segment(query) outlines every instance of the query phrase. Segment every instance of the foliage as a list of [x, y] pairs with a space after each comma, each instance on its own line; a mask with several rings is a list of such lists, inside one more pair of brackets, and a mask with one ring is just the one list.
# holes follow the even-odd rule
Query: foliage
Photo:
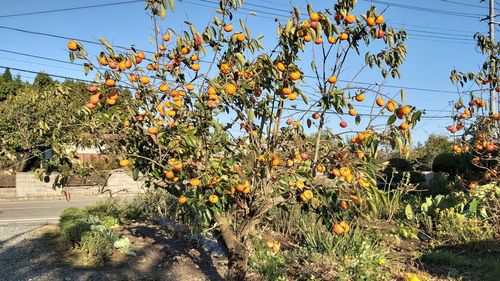
[[90, 206], [85, 208], [69, 208], [64, 210], [60, 218], [61, 238], [66, 242], [75, 247], [85, 258], [87, 262], [93, 265], [99, 265], [109, 259], [115, 248], [128, 255], [133, 255], [135, 254], [131, 249], [130, 241], [126, 238], [120, 238], [113, 232], [113, 228], [119, 225], [120, 221], [117, 216], [120, 212], [115, 204], [110, 201], [104, 201], [94, 206]]
[[435, 157], [432, 164], [432, 168], [434, 172], [445, 172], [450, 174], [455, 175], [459, 172], [463, 172], [463, 169], [461, 169], [461, 165], [462, 161], [461, 157], [452, 153], [442, 153], [444, 154], [440, 154]]
[[131, 202], [129, 202], [122, 207], [122, 216], [126, 219], [133, 220], [137, 220], [150, 218], [156, 216], [168, 216], [176, 219], [176, 210], [177, 204], [175, 199], [164, 190], [159, 189], [157, 190], [148, 190], [144, 193], [137, 196], [133, 198]]
[[87, 260], [90, 264], [97, 265], [101, 264], [108, 260], [111, 256], [113, 252], [114, 247], [113, 245], [114, 241], [107, 235], [103, 232], [95, 230], [91, 230], [84, 233], [81, 239], [80, 244], [80, 249], [85, 256]]
[[451, 208], [440, 211], [436, 221], [436, 234], [437, 238], [448, 243], [456, 244], [490, 240], [493, 239], [494, 235], [497, 230], [493, 227], [479, 218], [475, 217], [468, 217], [455, 211], [455, 208]]
[[408, 173], [406, 176], [401, 182], [399, 182], [395, 188], [390, 188], [390, 185], [386, 185], [385, 189], [380, 189], [376, 187], [369, 187], [366, 194], [366, 199], [367, 203], [365, 208], [361, 208], [360, 215], [366, 217], [364, 218], [373, 219], [386, 220], [391, 221], [401, 212], [404, 196], [416, 189], [416, 186], [410, 183], [410, 178]]
[[410, 202], [406, 205], [405, 214], [407, 219], [406, 224], [416, 226], [427, 235], [436, 239], [441, 243], [447, 243], [456, 244], [472, 242], [483, 240], [492, 239], [494, 235], [500, 232], [498, 225], [498, 200], [500, 197], [500, 187], [494, 183], [487, 185], [478, 187], [474, 192], [454, 191], [446, 195], [439, 195], [426, 197], [422, 202]]
[[131, 256], [135, 256], [136, 254], [135, 252], [130, 249], [132, 249], [132, 245], [128, 237], [122, 237], [114, 242], [113, 246], [121, 252], [127, 255]]
[[305, 237], [305, 242], [304, 246], [307, 250], [322, 253], [326, 256], [333, 256], [340, 264], [337, 269], [339, 271], [337, 278], [340, 280], [364, 280], [373, 278], [379, 279], [384, 276], [383, 269], [380, 265], [380, 260], [385, 260], [386, 256], [381, 233], [371, 229], [364, 229], [355, 225], [347, 234], [340, 236], [333, 233], [319, 224], [315, 224], [310, 222], [302, 225], [302, 230]]
[[440, 154], [452, 152], [452, 142], [450, 142], [448, 137], [443, 135], [439, 135], [431, 134], [423, 145], [421, 143], [416, 147], [412, 156], [412, 161], [416, 162], [416, 166], [420, 169], [425, 168], [426, 170], [430, 170], [432, 166], [434, 159]]
[[107, 198], [97, 202], [96, 204], [89, 206], [85, 207], [85, 212], [91, 215], [98, 216], [103, 222], [105, 217], [110, 217], [109, 220], [111, 221], [116, 219], [119, 225], [122, 216], [122, 212], [121, 207], [117, 199], [113, 198]]
[[41, 91], [48, 89], [54, 86], [55, 85], [55, 81], [47, 74], [42, 72], [37, 74], [33, 82], [33, 87]]
[[4, 72], [0, 78], [0, 102], [2, 102], [8, 98], [8, 97], [15, 96], [18, 90], [22, 88], [23, 87], [23, 83], [21, 82], [20, 77], [13, 78], [11, 74], [10, 69], [7, 68]]
[[[82, 101], [81, 97], [70, 94], [69, 89], [57, 84], [54, 88], [49, 88], [42, 90], [29, 86], [24, 87], [15, 95], [9, 96], [5, 102], [0, 103], [0, 121], [1, 149], [3, 153], [19, 157], [16, 162], [24, 156], [31, 157], [36, 157], [39, 159], [47, 159], [46, 155], [52, 150], [56, 152], [66, 149], [77, 142], [81, 142], [81, 139], [77, 139], [78, 135], [75, 128], [81, 121], [75, 113], [79, 110]], [[57, 163], [60, 167], [64, 163]]]
[[250, 260], [250, 267], [256, 269], [261, 277], [265, 280], [271, 281], [276, 280], [280, 280], [284, 281], [287, 280], [286, 277], [285, 267], [286, 263], [286, 258], [282, 255], [280, 253], [272, 252], [262, 243], [258, 243], [258, 245], [254, 249], [254, 251]]

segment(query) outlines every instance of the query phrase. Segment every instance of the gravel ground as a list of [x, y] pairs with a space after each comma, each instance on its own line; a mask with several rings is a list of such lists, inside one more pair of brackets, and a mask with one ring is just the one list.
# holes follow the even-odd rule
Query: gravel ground
[[12, 224], [0, 225], [0, 252], [3, 248], [16, 243], [24, 239], [28, 239], [32, 237], [34, 233], [33, 230], [37, 229], [46, 224], [41, 224]]
[[59, 230], [56, 224], [30, 224], [0, 225], [0, 281], [23, 281], [27, 280], [46, 281], [70, 281], [145, 280], [172, 281], [177, 280], [188, 281], [221, 280], [226, 263], [225, 259], [212, 252], [207, 252], [191, 239], [168, 232], [155, 225], [143, 223], [135, 223], [121, 228], [120, 234], [128, 237], [133, 244], [133, 250], [139, 254], [135, 257], [126, 258], [118, 256], [112, 264], [98, 268], [90, 268], [75, 264], [70, 265], [68, 251], [62, 247], [57, 235]]

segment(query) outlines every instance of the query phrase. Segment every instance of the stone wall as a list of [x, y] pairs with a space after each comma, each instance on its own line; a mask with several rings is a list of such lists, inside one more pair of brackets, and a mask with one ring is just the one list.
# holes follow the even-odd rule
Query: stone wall
[[[56, 175], [51, 175], [49, 182], [40, 181], [33, 172], [16, 173], [15, 188], [0, 188], [0, 199], [29, 198], [40, 198], [61, 197], [61, 190], [52, 188]], [[109, 178], [107, 184], [104, 188], [105, 193], [111, 193], [114, 195], [126, 195], [139, 193], [143, 191], [144, 182], [138, 181], [134, 181], [126, 172], [114, 172]], [[96, 196], [101, 194], [102, 187], [98, 186], [80, 186], [76, 187], [70, 187], [66, 189], [72, 196]]]

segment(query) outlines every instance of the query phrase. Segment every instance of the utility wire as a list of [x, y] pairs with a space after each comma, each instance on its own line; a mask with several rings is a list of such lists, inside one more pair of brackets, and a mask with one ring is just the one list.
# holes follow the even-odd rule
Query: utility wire
[[[0, 49], [0, 52], [3, 52], [16, 55], [29, 57], [39, 59], [51, 61], [55, 62], [68, 64], [72, 65], [76, 65], [80, 66], [80, 64], [63, 60], [56, 59], [42, 56], [28, 54], [19, 52], [11, 51], [3, 49]], [[60, 68], [62, 67], [51, 65], [41, 64], [39, 65], [43, 65], [52, 67], [56, 68]], [[371, 108], [371, 106], [365, 105], [358, 105], [358, 107], [362, 107]], [[22, 62], [37, 64], [40, 64], [34, 62], [26, 61], [23, 60]], [[424, 109], [427, 111], [435, 111], [437, 110], [429, 109]], [[310, 94], [313, 95], [313, 93], [304, 91], [304, 93]], [[77, 70], [75, 69], [69, 69], [72, 70]]]
[[[461, 2], [449, 0], [440, 0], [441, 2], [445, 2], [453, 4], [465, 6], [472, 7], [487, 9], [487, 7], [479, 5], [463, 3]], [[435, 0], [430, 0], [433, 1]]]
[[380, 4], [385, 5], [387, 5], [391, 7], [395, 7], [414, 11], [418, 11], [438, 14], [454, 16], [470, 18], [473, 17], [481, 17], [485, 16], [483, 14], [473, 13], [466, 13], [453, 11], [449, 11], [429, 8], [408, 5], [391, 2], [386, 1], [372, 0], [363, 0], [361, 1]]
[[[71, 80], [82, 82], [92, 83], [96, 83], [93, 81], [61, 75], [58, 75], [45, 72], [42, 72], [52, 77]], [[39, 74], [40, 72], [35, 71], [31, 70], [13, 67], [2, 65], [0, 65], [0, 68], [6, 69], [9, 68], [10, 70], [22, 72], [26, 73]], [[451, 118], [451, 116], [440, 116], [434, 115], [436, 116], [422, 116], [421, 118], [427, 119], [429, 118], [434, 119], [447, 118]], [[284, 109], [292, 111], [302, 112], [306, 112], [310, 111], [308, 109], [290, 108], [284, 108]], [[360, 113], [357, 115], [364, 116], [370, 116], [372, 115], [364, 113]], [[335, 114], [340, 114], [334, 111], [330, 111], [330, 113]], [[380, 115], [383, 116], [385, 115]]]
[[77, 10], [88, 9], [103, 7], [109, 6], [113, 6], [129, 4], [135, 3], [144, 2], [144, 0], [132, 0], [130, 1], [125, 1], [109, 3], [92, 5], [85, 6], [73, 7], [57, 9], [40, 11], [21, 13], [14, 14], [0, 15], [0, 18], [6, 18], [24, 16], [43, 14], [61, 12]]
[[[70, 37], [52, 34], [40, 32], [38, 32], [22, 29], [9, 27], [0, 25], [0, 29], [12, 30], [13, 31], [42, 36], [45, 36], [59, 39], [70, 40], [75, 40], [99, 46], [101, 46], [101, 44], [97, 42], [83, 39], [79, 39], [74, 37]], [[387, 85], [382, 85], [383, 87], [401, 89], [405, 89], [419, 91], [433, 92], [444, 93], [456, 93], [453, 91], [442, 90], [436, 89], [423, 88], [413, 87], [406, 87]], [[356, 84], [365, 85], [379, 85], [372, 83], [357, 81], [338, 80], [344, 82], [352, 82]], [[113, 45], [116, 47], [122, 49], [129, 50], [129, 48], [123, 46], [117, 45]], [[306, 76], [309, 78], [315, 78], [317, 77], [311, 76]], [[154, 53], [150, 51], [146, 51], [144, 52]]]

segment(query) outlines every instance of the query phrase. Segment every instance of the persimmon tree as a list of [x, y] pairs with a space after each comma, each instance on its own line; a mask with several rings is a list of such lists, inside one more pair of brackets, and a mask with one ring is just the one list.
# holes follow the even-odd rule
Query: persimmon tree
[[[102, 134], [116, 136], [110, 141], [103, 141], [106, 150], [121, 157], [120, 165], [131, 169], [135, 177], [144, 176], [151, 187], [162, 188], [177, 197], [185, 217], [194, 225], [205, 229], [214, 227], [219, 230], [229, 258], [228, 280], [241, 280], [245, 277], [251, 246], [249, 238], [270, 210], [280, 206], [301, 205], [305, 211], [321, 213], [327, 226], [340, 236], [349, 230], [349, 222], [339, 222], [339, 210], [363, 204], [363, 194], [376, 187], [376, 179], [380, 166], [376, 160], [379, 143], [388, 143], [402, 148], [410, 141], [410, 130], [420, 118], [421, 112], [380, 91], [380, 86], [361, 87], [352, 81], [363, 71], [378, 67], [383, 77], [399, 77], [399, 68], [406, 56], [405, 33], [388, 27], [381, 13], [373, 7], [365, 13], [354, 16], [355, 0], [341, 0], [331, 9], [316, 11], [309, 5], [305, 14], [295, 7], [286, 23], [278, 23], [276, 44], [267, 50], [261, 42], [262, 36], [253, 36], [245, 21], [240, 20], [238, 29], [232, 13], [243, 5], [243, 0], [220, 0], [217, 12], [210, 24], [201, 30], [188, 22], [188, 31], [177, 33], [160, 22], [174, 2], [147, 0], [147, 5], [154, 27], [154, 51], [150, 53], [133, 48], [122, 50], [115, 48], [105, 39], [100, 39], [103, 49], [97, 57], [91, 57], [80, 42], [69, 41], [70, 59], [82, 59], [85, 72], [96, 72], [96, 83], [89, 89], [90, 97], [85, 107], [89, 115], [105, 111], [107, 118], [93, 124]], [[327, 129], [338, 128], [326, 118], [330, 115], [342, 117], [341, 127], [347, 127], [347, 118], [360, 125], [363, 120], [356, 110], [358, 105], [369, 101], [371, 110], [364, 128], [352, 125], [352, 131], [327, 133]], [[345, 68], [353, 58], [365, 56], [365, 65], [351, 77], [343, 77]], [[372, 122], [383, 115], [388, 117], [384, 130], [376, 130]], [[361, 54], [374, 41], [380, 41], [380, 49]], [[120, 103], [125, 105], [123, 111], [109, 111]], [[304, 65], [310, 65], [313, 78], [308, 77]], [[130, 91], [135, 95], [133, 100], [122, 99]], [[315, 94], [310, 96], [304, 89], [313, 87]], [[306, 137], [307, 130], [315, 133], [313, 139]], [[329, 181], [317, 181], [324, 177]]]
[[483, 55], [489, 54], [489, 58], [482, 64], [482, 69], [478, 72], [470, 72], [466, 73], [457, 70], [453, 70], [450, 77], [451, 81], [463, 88], [468, 85], [475, 85], [480, 89], [472, 91], [464, 91], [459, 93], [460, 97], [455, 103], [455, 114], [453, 118], [453, 125], [448, 126], [448, 130], [454, 135], [454, 142], [453, 149], [456, 154], [463, 154], [469, 156], [472, 162], [480, 171], [474, 181], [463, 179], [466, 186], [470, 189], [476, 189], [478, 186], [478, 181], [485, 184], [491, 182], [496, 183], [500, 182], [500, 158], [499, 154], [500, 138], [500, 114], [497, 112], [492, 112], [490, 101], [488, 101], [490, 88], [494, 90], [496, 96], [500, 91], [500, 79], [498, 76], [500, 46], [497, 41], [492, 41], [485, 35], [478, 33], [475, 36], [478, 49], [480, 49]]

